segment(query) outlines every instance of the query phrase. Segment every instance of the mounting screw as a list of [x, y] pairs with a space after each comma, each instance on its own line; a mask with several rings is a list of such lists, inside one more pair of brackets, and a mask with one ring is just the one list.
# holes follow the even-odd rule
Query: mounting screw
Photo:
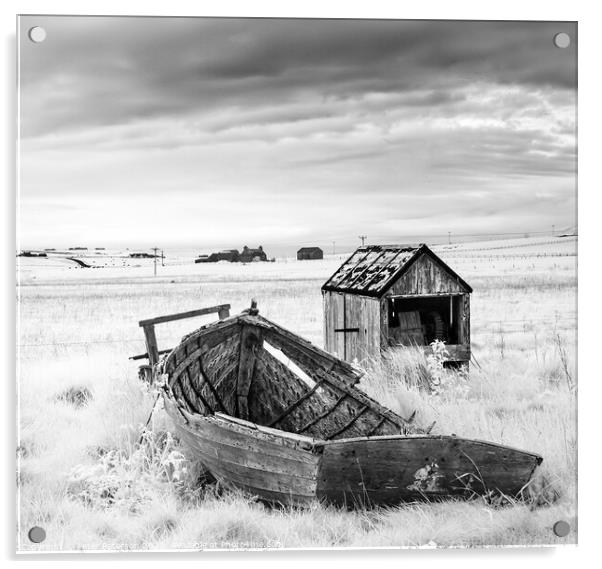
[[39, 26], [35, 26], [30, 29], [28, 33], [30, 40], [35, 43], [42, 43], [46, 38], [47, 34], [44, 28]]
[[561, 537], [565, 537], [569, 534], [570, 528], [569, 524], [565, 521], [561, 520], [555, 523], [553, 527], [553, 531], [556, 536]]
[[34, 526], [28, 531], [28, 536], [31, 542], [36, 543], [40, 543], [44, 541], [46, 537], [46, 533], [44, 529], [38, 526]]

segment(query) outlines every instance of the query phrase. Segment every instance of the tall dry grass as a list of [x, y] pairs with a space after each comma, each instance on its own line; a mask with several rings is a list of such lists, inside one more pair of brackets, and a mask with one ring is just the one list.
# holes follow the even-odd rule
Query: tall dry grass
[[[259, 297], [262, 313], [321, 345], [320, 278], [305, 280], [286, 279], [286, 265], [281, 279], [246, 282], [196, 282], [189, 276], [145, 283], [93, 282], [38, 284], [21, 288], [21, 325], [19, 337], [20, 432], [18, 453], [19, 527], [18, 546], [21, 550], [256, 548], [269, 547], [487, 545], [564, 543], [576, 541], [575, 530], [565, 539], [555, 538], [551, 528], [561, 518], [576, 526], [576, 426], [574, 325], [569, 318], [575, 295], [574, 279], [569, 270], [550, 280], [523, 269], [516, 279], [482, 276], [473, 296], [473, 348], [480, 366], [472, 363], [469, 379], [453, 378], [436, 394], [428, 393], [429, 367], [422, 355], [405, 351], [369, 366], [360, 386], [377, 399], [407, 417], [416, 411], [416, 421], [436, 432], [489, 440], [537, 452], [545, 458], [539, 477], [551, 498], [545, 506], [524, 503], [498, 508], [483, 501], [406, 504], [396, 508], [349, 512], [316, 504], [307, 510], [269, 508], [252, 497], [204, 484], [199, 466], [169, 433], [172, 427], [163, 411], [157, 411], [141, 447], [137, 443], [155, 398], [137, 380], [137, 362], [128, 361], [128, 356], [145, 350], [137, 320], [156, 315], [230, 301], [235, 312], [246, 307], [251, 296]], [[195, 323], [185, 323], [160, 330], [160, 347], [169, 347]], [[46, 528], [47, 540], [38, 546], [27, 539], [27, 532], [34, 524]], [[488, 321], [507, 323], [500, 334]]]

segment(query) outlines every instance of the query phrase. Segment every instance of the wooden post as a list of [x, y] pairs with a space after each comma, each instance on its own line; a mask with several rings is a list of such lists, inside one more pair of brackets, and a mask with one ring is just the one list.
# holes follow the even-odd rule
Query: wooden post
[[154, 326], [153, 324], [143, 326], [144, 331], [148, 357], [149, 357], [149, 362], [151, 366], [155, 365], [159, 359], [159, 354], [156, 336]]
[[229, 305], [225, 305], [221, 307], [221, 308], [218, 312], [218, 316], [219, 320], [223, 320], [229, 317], [230, 316]]
[[248, 326], [245, 326], [242, 331], [241, 338], [239, 367], [237, 385], [236, 391], [237, 397], [238, 416], [245, 420], [249, 418], [248, 403], [248, 396], [255, 369], [256, 357], [256, 351], [262, 344], [263, 339], [261, 332], [257, 332]]

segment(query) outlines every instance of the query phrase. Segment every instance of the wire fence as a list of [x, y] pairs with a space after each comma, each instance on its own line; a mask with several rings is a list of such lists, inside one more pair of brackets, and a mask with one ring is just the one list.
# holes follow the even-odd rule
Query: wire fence
[[[525, 319], [489, 320], [473, 322], [472, 327], [472, 335], [498, 335], [503, 334], [526, 333], [534, 331], [526, 328], [530, 325], [554, 325], [555, 330], [576, 330], [577, 324], [577, 315], [564, 315], [557, 317], [553, 317]], [[142, 338], [130, 338], [110, 340], [97, 340], [91, 339], [87, 340], [32, 343], [17, 344], [17, 348], [42, 347], [113, 344], [144, 344], [145, 340]]]

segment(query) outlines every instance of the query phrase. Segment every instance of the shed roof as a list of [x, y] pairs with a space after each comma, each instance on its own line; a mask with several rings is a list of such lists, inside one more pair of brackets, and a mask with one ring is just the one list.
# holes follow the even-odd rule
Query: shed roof
[[302, 247], [296, 252], [322, 252], [322, 249], [319, 247]]
[[446, 271], [454, 277], [468, 292], [472, 292], [472, 288], [424, 244], [418, 245], [372, 245], [359, 247], [337, 270], [321, 288], [325, 291], [333, 291], [353, 293], [359, 295], [380, 297], [404, 274], [415, 260], [422, 254], [427, 254], [437, 262]]

